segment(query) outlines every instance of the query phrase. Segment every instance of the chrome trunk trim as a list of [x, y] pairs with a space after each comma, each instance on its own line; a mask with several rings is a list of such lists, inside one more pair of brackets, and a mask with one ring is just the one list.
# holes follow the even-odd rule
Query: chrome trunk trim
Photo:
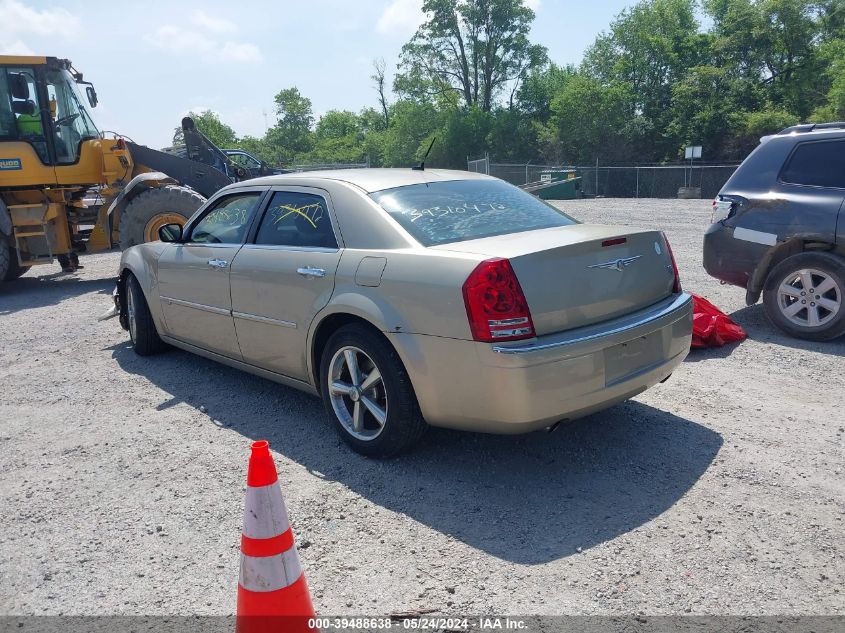
[[630, 317], [613, 320], [618, 325], [613, 325], [608, 329], [599, 329], [601, 324], [592, 325], [576, 329], [569, 333], [564, 333], [567, 337], [546, 343], [538, 342], [511, 346], [493, 345], [492, 350], [497, 353], [504, 354], [525, 354], [545, 350], [555, 349], [617, 335], [628, 331], [632, 331], [681, 311], [688, 309], [693, 299], [688, 293], [682, 293], [669, 302], [661, 303], [659, 307], [647, 309], [639, 313], [637, 318], [631, 319]]

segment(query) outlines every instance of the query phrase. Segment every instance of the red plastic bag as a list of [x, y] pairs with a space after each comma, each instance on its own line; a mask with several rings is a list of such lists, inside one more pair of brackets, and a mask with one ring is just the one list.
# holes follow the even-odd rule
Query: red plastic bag
[[744, 340], [748, 336], [742, 327], [737, 324], [707, 300], [692, 293], [693, 301], [693, 332], [691, 348], [720, 347], [728, 343]]

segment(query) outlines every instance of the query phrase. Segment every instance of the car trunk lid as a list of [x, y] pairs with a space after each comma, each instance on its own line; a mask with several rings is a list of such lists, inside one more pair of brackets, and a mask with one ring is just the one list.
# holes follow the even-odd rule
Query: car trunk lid
[[509, 260], [523, 290], [531, 312], [536, 334], [540, 336], [618, 317], [653, 304], [671, 294], [674, 282], [674, 274], [670, 254], [661, 232], [599, 225], [578, 224], [569, 226], [510, 234], [431, 247], [440, 250], [448, 250], [481, 255], [487, 258], [501, 257]]

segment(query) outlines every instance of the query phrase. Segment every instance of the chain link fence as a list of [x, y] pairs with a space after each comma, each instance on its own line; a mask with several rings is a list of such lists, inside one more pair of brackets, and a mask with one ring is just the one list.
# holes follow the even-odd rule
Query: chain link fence
[[489, 160], [489, 156], [485, 155], [485, 157], [480, 159], [472, 160], [468, 159], [468, 166], [467, 170], [473, 172], [487, 174], [489, 174], [489, 169], [490, 165]]
[[582, 178], [581, 189], [584, 195], [589, 197], [652, 198], [677, 198], [679, 189], [686, 187], [700, 188], [702, 199], [714, 198], [739, 165], [734, 164], [714, 165], [692, 165], [686, 164], [630, 166], [568, 166], [530, 163], [494, 163], [487, 157], [468, 161], [467, 171], [487, 174], [500, 178], [517, 186], [540, 181], [542, 172], [551, 170], [576, 169]]

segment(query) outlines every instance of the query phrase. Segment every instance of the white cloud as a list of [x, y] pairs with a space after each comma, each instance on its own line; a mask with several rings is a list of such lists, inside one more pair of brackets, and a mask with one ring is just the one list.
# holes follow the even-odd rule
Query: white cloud
[[0, 53], [15, 55], [31, 55], [35, 54], [32, 48], [24, 39], [35, 37], [67, 37], [80, 26], [80, 19], [63, 8], [57, 8], [38, 10], [32, 8], [17, 0], [0, 0]]
[[425, 16], [422, 10], [422, 0], [391, 0], [382, 13], [376, 24], [376, 30], [381, 33], [387, 34], [408, 35], [414, 32], [423, 21]]
[[5, 55], [35, 55], [35, 52], [23, 42], [20, 40], [16, 40], [9, 43], [0, 43], [0, 54]]
[[201, 32], [170, 24], [161, 26], [152, 33], [144, 37], [148, 42], [159, 49], [175, 53], [201, 53], [215, 58], [220, 61], [229, 61], [237, 63], [257, 63], [262, 61], [263, 57], [259, 48], [253, 44], [245, 42], [228, 41], [220, 41]]
[[0, 38], [7, 37], [11, 34], [56, 35], [63, 35], [80, 26], [80, 19], [63, 8], [44, 9], [40, 11], [32, 8], [17, 0], [0, 0]]
[[200, 52], [210, 52], [214, 47], [213, 40], [201, 33], [173, 25], [162, 25], [151, 34], [147, 35], [145, 39], [156, 47], [166, 51], [180, 53], [192, 50]]
[[209, 31], [216, 33], [228, 33], [238, 31], [237, 24], [223, 18], [212, 16], [200, 9], [194, 11], [192, 18], [194, 24]]

